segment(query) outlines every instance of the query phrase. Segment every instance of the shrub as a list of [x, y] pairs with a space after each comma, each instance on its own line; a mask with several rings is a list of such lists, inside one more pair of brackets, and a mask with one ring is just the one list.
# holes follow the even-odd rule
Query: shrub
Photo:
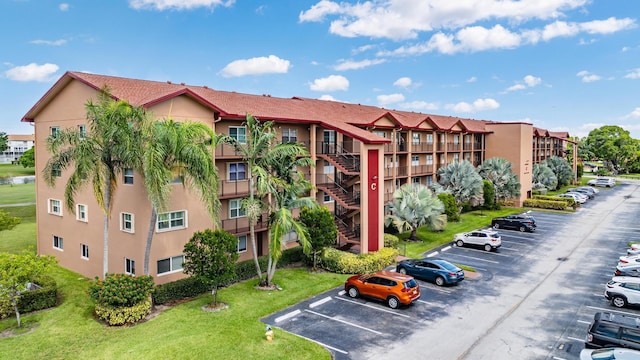
[[565, 210], [568, 204], [564, 201], [545, 200], [537, 199], [525, 199], [523, 206], [525, 207], [542, 208], [546, 209]]
[[[33, 281], [33, 283], [38, 285], [42, 288], [23, 292], [18, 299], [18, 309], [21, 314], [53, 307], [57, 305], [57, 284], [53, 277], [47, 276], [41, 276]], [[14, 313], [13, 306], [8, 298], [0, 298], [0, 319], [6, 318]]]
[[384, 234], [384, 247], [389, 248], [395, 249], [398, 247], [399, 243], [399, 239], [396, 235], [388, 234]]
[[97, 280], [94, 284], [90, 286], [89, 291], [91, 298], [99, 304], [104, 305], [109, 305], [113, 307], [131, 307], [146, 300], [149, 296], [154, 288], [154, 282], [152, 276], [135, 276], [124, 274], [106, 274], [105, 280]]
[[385, 247], [376, 252], [364, 254], [355, 254], [338, 250], [333, 248], [326, 248], [322, 254], [321, 265], [326, 270], [337, 273], [346, 274], [356, 274], [367, 273], [380, 270], [396, 262], [398, 254], [398, 250]]
[[572, 198], [564, 197], [560, 197], [549, 195], [551, 196], [539, 195], [535, 195], [537, 196], [533, 196], [533, 199], [543, 200], [558, 201], [562, 201], [566, 202], [566, 206], [572, 206], [576, 205], [575, 200]]
[[533, 189], [532, 191], [532, 195], [546, 195], [548, 190], [545, 188], [541, 188], [539, 189]]
[[135, 323], [143, 319], [151, 313], [151, 297], [148, 295], [146, 299], [131, 306], [112, 306], [108, 304], [97, 303], [95, 307], [95, 314], [101, 319], [107, 322], [110, 326], [129, 324]]
[[156, 286], [152, 296], [153, 300], [153, 303], [158, 305], [187, 298], [194, 297], [209, 291], [210, 289], [205, 283], [193, 277], [188, 277], [180, 280]]

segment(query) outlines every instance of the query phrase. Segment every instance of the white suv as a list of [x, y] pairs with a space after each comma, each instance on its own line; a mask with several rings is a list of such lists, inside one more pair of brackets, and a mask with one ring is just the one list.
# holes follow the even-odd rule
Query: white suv
[[607, 283], [604, 294], [606, 299], [610, 300], [612, 305], [619, 308], [625, 307], [630, 304], [635, 305], [640, 305], [640, 278], [636, 277], [619, 276], [615, 276]]
[[598, 179], [589, 180], [587, 184], [593, 186], [608, 187], [610, 188], [615, 186], [615, 180], [611, 178], [596, 178]]
[[484, 248], [484, 250], [489, 251], [499, 248], [501, 245], [501, 237], [498, 232], [491, 230], [476, 230], [471, 232], [465, 233], [459, 233], [454, 236], [454, 241], [457, 246], [460, 247], [467, 245], [471, 245], [480, 246]]

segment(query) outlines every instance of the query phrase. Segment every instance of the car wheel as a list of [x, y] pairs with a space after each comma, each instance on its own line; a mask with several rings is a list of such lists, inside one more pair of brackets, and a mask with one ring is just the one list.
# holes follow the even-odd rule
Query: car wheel
[[406, 269], [404, 267], [400, 267], [402, 268], [399, 268], [398, 272], [401, 274], [406, 275], [407, 273]]
[[351, 286], [348, 290], [348, 295], [352, 298], [357, 298], [359, 296], [359, 292], [357, 288], [355, 286]]
[[484, 250], [488, 252], [492, 250], [492, 248], [490, 244], [485, 244], [484, 249]]
[[441, 276], [437, 276], [435, 280], [435, 284], [439, 286], [443, 286], [445, 283], [445, 281], [443, 277]]
[[394, 309], [398, 308], [400, 304], [399, 299], [394, 296], [392, 296], [387, 299], [387, 303], [390, 308]]
[[500, 227], [501, 226], [497, 223], [493, 224], [493, 226], [494, 229], [499, 229]]
[[464, 243], [462, 240], [457, 240], [456, 242], [456, 246], [461, 247], [465, 244]]
[[627, 304], [626, 299], [622, 297], [618, 296], [614, 296], [611, 301], [611, 304], [616, 307], [621, 308], [626, 306]]
[[525, 232], [526, 230], [527, 229], [523, 226], [520, 226], [519, 231], [521, 232]]

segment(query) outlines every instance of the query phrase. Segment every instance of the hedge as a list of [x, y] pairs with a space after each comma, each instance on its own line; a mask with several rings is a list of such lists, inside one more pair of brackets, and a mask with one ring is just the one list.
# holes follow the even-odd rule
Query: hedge
[[[58, 301], [57, 284], [53, 277], [47, 276], [41, 276], [32, 282], [42, 287], [36, 290], [24, 291], [18, 299], [18, 308], [21, 314], [49, 308], [56, 306]], [[9, 299], [0, 299], [0, 320], [13, 314], [14, 310]]]
[[524, 207], [541, 208], [546, 209], [565, 210], [567, 207], [567, 202], [563, 200], [553, 200], [531, 199], [526, 199], [523, 205]]
[[98, 317], [112, 326], [118, 325], [133, 324], [143, 319], [151, 313], [151, 297], [148, 297], [147, 299], [131, 306], [117, 307], [106, 304], [97, 303], [95, 306], [95, 312]]
[[550, 195], [535, 195], [534, 194], [533, 199], [545, 200], [558, 201], [563, 201], [567, 203], [567, 206], [571, 206], [575, 205], [575, 200], [572, 198], [565, 197], [561, 197]]
[[384, 248], [376, 252], [364, 254], [355, 254], [338, 250], [333, 248], [326, 248], [323, 252], [320, 263], [323, 268], [334, 273], [347, 274], [357, 274], [368, 273], [384, 269], [386, 267], [393, 264], [397, 261], [398, 249]]

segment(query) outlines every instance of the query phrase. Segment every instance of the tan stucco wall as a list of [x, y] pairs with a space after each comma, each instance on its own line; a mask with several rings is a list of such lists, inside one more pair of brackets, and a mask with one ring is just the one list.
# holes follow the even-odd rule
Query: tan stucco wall
[[532, 147], [533, 125], [525, 123], [488, 123], [485, 128], [493, 133], [486, 135], [486, 143], [485, 160], [495, 157], [501, 157], [506, 159], [512, 163], [512, 169], [519, 179], [521, 186], [520, 196], [515, 205], [522, 206], [522, 204], [532, 189]]

